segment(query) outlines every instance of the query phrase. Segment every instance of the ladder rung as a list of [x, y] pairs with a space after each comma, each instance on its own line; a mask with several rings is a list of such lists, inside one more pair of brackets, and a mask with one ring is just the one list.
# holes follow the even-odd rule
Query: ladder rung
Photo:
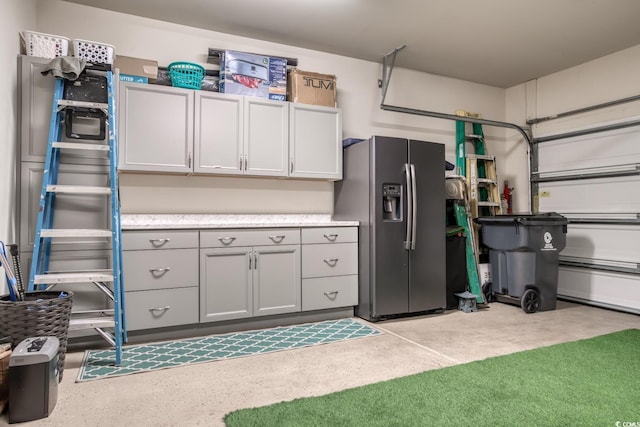
[[470, 154], [466, 155], [466, 158], [474, 160], [480, 160], [491, 161], [495, 161], [495, 157], [493, 156], [485, 155]]
[[77, 194], [106, 195], [111, 194], [111, 189], [108, 187], [90, 186], [68, 185], [47, 185], [47, 191], [57, 193]]
[[35, 275], [34, 280], [34, 284], [39, 285], [43, 284], [74, 283], [97, 282], [113, 282], [114, 278], [113, 274], [111, 270], [98, 270], [94, 271], [65, 273], [54, 273]]
[[93, 109], [97, 109], [108, 110], [108, 103], [100, 103], [80, 101], [60, 99], [58, 102], [58, 106], [69, 107], [75, 107]]
[[478, 206], [489, 207], [499, 207], [501, 206], [500, 203], [488, 201], [478, 201], [477, 204]]
[[80, 150], [103, 151], [109, 151], [110, 148], [109, 145], [101, 144], [80, 143], [76, 142], [53, 142], [52, 145], [54, 148], [58, 148]]
[[497, 181], [492, 179], [484, 178], [477, 178], [477, 182], [478, 184], [491, 185], [497, 185]]
[[85, 316], [90, 315], [98, 315], [113, 316], [114, 312], [114, 309], [92, 309], [94, 310], [89, 310], [73, 311], [71, 314], [72, 316], [75, 315]]
[[465, 134], [465, 137], [468, 139], [474, 140], [479, 139], [483, 139], [484, 137], [483, 135], [471, 134]]
[[51, 238], [74, 237], [112, 237], [112, 230], [85, 229], [42, 229], [39, 237], [46, 238]]
[[115, 322], [113, 318], [107, 317], [96, 317], [92, 318], [71, 318], [69, 321], [69, 331], [75, 331], [91, 329], [102, 328], [109, 328], [115, 326]]

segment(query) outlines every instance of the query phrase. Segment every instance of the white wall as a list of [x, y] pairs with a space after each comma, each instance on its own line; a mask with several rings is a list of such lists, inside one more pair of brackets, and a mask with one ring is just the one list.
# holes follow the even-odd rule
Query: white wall
[[[15, 175], [18, 107], [17, 102], [17, 63], [16, 58], [20, 51], [20, 41], [19, 32], [26, 29], [34, 29], [36, 25], [36, 0], [7, 0], [2, 2], [2, 13], [0, 19], [0, 63], [4, 65], [2, 71], [2, 84], [0, 84], [0, 240], [6, 243], [15, 243], [16, 236], [15, 227], [16, 183]], [[0, 269], [0, 295], [7, 294], [4, 271]]]
[[[343, 112], [343, 137], [366, 137], [376, 134], [423, 139], [446, 144], [448, 161], [454, 160], [455, 127], [453, 122], [379, 110], [381, 93], [377, 85], [382, 69], [381, 64], [209, 31], [52, 0], [38, 0], [38, 31], [103, 42], [115, 45], [117, 54], [154, 59], [163, 67], [176, 60], [194, 61], [205, 65], [208, 47], [248, 51], [298, 58], [300, 69], [337, 75], [338, 103]], [[333, 208], [333, 184], [328, 182], [149, 175], [126, 174], [121, 177], [122, 208], [125, 213], [157, 212], [290, 213], [331, 213]], [[402, 106], [451, 113], [459, 108], [482, 113], [485, 118], [504, 121], [505, 109], [504, 90], [497, 88], [397, 68], [394, 72], [386, 103]], [[487, 128], [489, 150], [500, 157], [504, 149], [504, 130]]]

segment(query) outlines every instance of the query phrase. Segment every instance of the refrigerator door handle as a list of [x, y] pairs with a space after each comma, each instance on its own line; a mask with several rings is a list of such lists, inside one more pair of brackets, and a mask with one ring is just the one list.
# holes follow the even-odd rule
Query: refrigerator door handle
[[411, 249], [411, 231], [413, 223], [413, 199], [412, 195], [413, 193], [411, 185], [411, 170], [410, 166], [407, 162], [404, 166], [405, 177], [406, 181], [407, 197], [407, 208], [406, 231], [406, 237], [404, 243], [404, 249], [409, 250]]
[[416, 175], [415, 168], [414, 164], [410, 164], [411, 177], [412, 185], [411, 183], [412, 193], [412, 217], [411, 246], [411, 250], [415, 250], [416, 242], [417, 217], [417, 198]]

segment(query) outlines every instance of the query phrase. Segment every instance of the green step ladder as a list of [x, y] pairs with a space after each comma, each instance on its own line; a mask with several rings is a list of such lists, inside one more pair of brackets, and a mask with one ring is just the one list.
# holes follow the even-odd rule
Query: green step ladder
[[[464, 203], [454, 203], [454, 211], [457, 225], [463, 227], [467, 236], [466, 243], [466, 254], [467, 276], [469, 284], [469, 291], [477, 296], [476, 303], [487, 303], [480, 283], [478, 265], [479, 260], [477, 236], [472, 220], [471, 210], [469, 204], [469, 196], [467, 193]], [[467, 122], [463, 120], [456, 120], [456, 174], [463, 177], [468, 178], [467, 171], [467, 164], [466, 145], [467, 141], [472, 141], [477, 154], [486, 155], [486, 149], [484, 143], [484, 135], [481, 124], [472, 123], [472, 134], [466, 133], [466, 126]], [[464, 117], [470, 117], [479, 118], [478, 114], [461, 111], [456, 111], [456, 115]], [[478, 175], [485, 176], [484, 165], [478, 164]]]
[[[80, 101], [67, 94], [65, 79], [57, 78], [55, 82], [50, 125], [34, 241], [34, 248], [29, 277], [28, 290], [64, 290], [64, 284], [80, 284], [95, 285], [99, 292], [107, 296], [110, 303], [103, 308], [81, 311], [72, 311], [68, 331], [93, 330], [109, 343], [115, 350], [115, 366], [120, 365], [122, 358], [122, 346], [127, 340], [124, 304], [124, 288], [123, 283], [119, 187], [117, 170], [118, 158], [118, 149], [115, 113], [115, 84], [111, 66], [107, 64], [99, 64], [86, 68], [81, 75], [88, 79], [100, 79], [101, 84], [97, 86], [100, 94], [99, 102]], [[102, 238], [108, 240], [111, 246], [110, 265], [108, 269], [85, 271], [50, 271], [52, 239], [76, 239], [79, 249], [84, 238]], [[54, 227], [56, 197], [66, 197], [80, 199], [97, 197], [106, 199], [104, 207], [110, 211], [110, 229], [74, 229]], [[71, 185], [58, 185], [60, 158], [63, 152], [78, 153], [94, 153], [108, 162], [109, 184], [105, 186]], [[99, 119], [100, 131], [96, 136], [79, 134], [71, 128], [74, 117]], [[88, 95], [87, 100], [96, 100]], [[73, 88], [67, 91], [72, 94]], [[70, 86], [78, 85], [66, 83]]]

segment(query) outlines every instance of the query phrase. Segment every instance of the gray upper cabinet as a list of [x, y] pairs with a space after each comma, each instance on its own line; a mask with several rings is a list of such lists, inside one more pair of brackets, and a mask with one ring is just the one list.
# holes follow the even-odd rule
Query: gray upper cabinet
[[119, 97], [119, 143], [120, 169], [126, 170], [188, 173], [192, 171], [193, 143], [193, 130], [194, 92], [177, 88], [125, 82], [120, 82]]
[[287, 176], [288, 140], [288, 103], [257, 98], [246, 97], [244, 101], [245, 118], [244, 122], [245, 148], [245, 174], [257, 176]]
[[342, 180], [342, 128], [340, 111], [335, 108], [293, 103], [290, 106], [290, 177], [311, 178], [319, 178], [333, 180]]
[[198, 91], [195, 94], [195, 158], [194, 173], [236, 175], [269, 176], [287, 176], [288, 140], [288, 104], [277, 101]]
[[44, 76], [40, 73], [51, 60], [49, 59], [26, 56], [21, 56], [19, 62], [21, 82], [21, 161], [44, 162], [46, 153], [55, 79], [50, 76]]
[[120, 82], [119, 117], [120, 169], [127, 171], [165, 172], [275, 177], [292, 177], [337, 180], [342, 178], [341, 118], [339, 109], [224, 94], [145, 84]]
[[195, 128], [194, 141], [195, 154], [194, 173], [243, 174], [244, 159], [243, 136], [243, 120], [244, 110], [242, 97], [208, 92], [198, 91], [195, 95]]

